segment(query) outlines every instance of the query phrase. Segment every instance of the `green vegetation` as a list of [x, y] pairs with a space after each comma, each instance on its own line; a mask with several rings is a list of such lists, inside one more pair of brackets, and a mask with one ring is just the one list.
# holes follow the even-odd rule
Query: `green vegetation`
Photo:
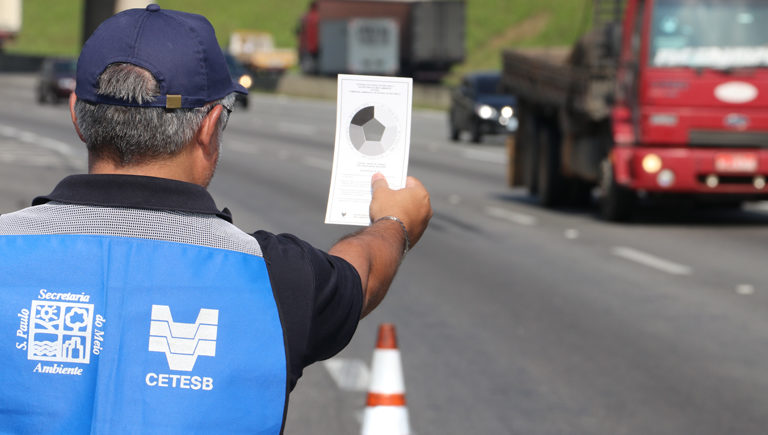
[[79, 51], [82, 22], [82, 16], [83, 0], [24, 0], [22, 6], [23, 13], [22, 30], [16, 41], [7, 45], [8, 52], [42, 55], [74, 55]]
[[[158, 2], [163, 8], [183, 10], [204, 15], [213, 23], [220, 43], [224, 46], [228, 43], [229, 35], [233, 30], [244, 29], [264, 30], [273, 34], [277, 47], [293, 47], [297, 44], [294, 32], [298, 19], [311, 0], [222, 0], [218, 1], [202, 0], [159, 0]], [[81, 39], [84, 0], [23, 0], [23, 22], [22, 31], [17, 41], [8, 45], [8, 51], [16, 53], [54, 55], [76, 55], [79, 51]]]
[[[500, 50], [505, 48], [562, 45], [569, 45], [589, 26], [591, 0], [467, 0], [467, 23], [466, 34], [467, 62], [455, 70], [453, 78], [467, 70], [500, 68]], [[209, 18], [215, 26], [221, 44], [226, 45], [231, 32], [238, 29], [256, 29], [272, 33], [278, 47], [294, 47], [296, 43], [294, 31], [299, 17], [306, 8], [310, 0], [158, 0], [163, 7], [199, 13]], [[56, 55], [76, 55], [79, 49], [82, 27], [83, 0], [24, 0], [23, 30], [16, 43], [9, 45], [8, 50], [17, 53]]]
[[465, 63], [455, 68], [452, 75], [448, 77], [448, 82], [455, 82], [460, 75], [468, 71], [479, 70], [499, 69], [501, 64], [500, 51], [507, 48], [524, 47], [570, 46], [587, 29], [591, 21], [591, 0], [540, 0], [536, 1], [524, 0], [469, 0], [467, 4], [467, 31], [466, 40], [467, 58]]

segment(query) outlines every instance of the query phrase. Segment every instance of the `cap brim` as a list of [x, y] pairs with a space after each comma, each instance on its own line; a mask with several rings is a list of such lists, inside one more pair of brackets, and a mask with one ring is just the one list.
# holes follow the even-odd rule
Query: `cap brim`
[[248, 94], [248, 90], [243, 86], [238, 83], [233, 83], [234, 87], [234, 91], [239, 93], [247, 95]]

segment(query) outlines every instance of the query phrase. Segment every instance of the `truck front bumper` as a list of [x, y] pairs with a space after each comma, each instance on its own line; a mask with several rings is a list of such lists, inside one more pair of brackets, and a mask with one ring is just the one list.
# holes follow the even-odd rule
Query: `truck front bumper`
[[611, 157], [616, 182], [636, 191], [702, 194], [738, 194], [759, 197], [768, 195], [768, 187], [765, 182], [768, 178], [768, 149], [716, 148], [617, 147], [612, 150]]

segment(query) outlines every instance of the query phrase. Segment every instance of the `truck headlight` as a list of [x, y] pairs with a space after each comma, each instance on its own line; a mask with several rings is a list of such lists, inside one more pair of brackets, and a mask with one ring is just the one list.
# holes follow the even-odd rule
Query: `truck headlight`
[[654, 154], [647, 154], [642, 160], [642, 167], [644, 171], [650, 174], [654, 174], [660, 171], [662, 167], [662, 160], [658, 155]]
[[501, 110], [500, 113], [502, 117], [506, 118], [510, 118], [514, 115], [514, 111], [512, 107], [508, 106], [504, 106]]
[[480, 118], [485, 119], [491, 119], [496, 114], [496, 110], [492, 107], [488, 105], [482, 104], [477, 106], [476, 107], [476, 112]]

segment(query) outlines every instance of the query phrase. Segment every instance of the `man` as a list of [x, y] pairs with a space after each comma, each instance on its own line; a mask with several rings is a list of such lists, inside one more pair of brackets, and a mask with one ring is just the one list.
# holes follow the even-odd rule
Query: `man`
[[342, 240], [325, 253], [291, 235], [274, 235], [261, 230], [249, 236], [232, 225], [228, 210], [219, 211], [205, 189], [213, 175], [219, 155], [220, 141], [236, 92], [247, 92], [231, 80], [212, 27], [204, 17], [150, 6], [117, 14], [103, 23], [84, 46], [78, 62], [76, 91], [69, 100], [73, 123], [89, 152], [89, 174], [65, 177], [49, 195], [34, 199], [32, 207], [0, 217], [0, 328], [1, 344], [0, 432], [57, 433], [281, 433], [289, 394], [305, 366], [338, 353], [350, 341], [358, 322], [382, 300], [406, 251], [418, 242], [432, 214], [428, 194], [419, 181], [410, 177], [404, 190], [392, 191], [379, 173], [372, 178], [371, 226]]

